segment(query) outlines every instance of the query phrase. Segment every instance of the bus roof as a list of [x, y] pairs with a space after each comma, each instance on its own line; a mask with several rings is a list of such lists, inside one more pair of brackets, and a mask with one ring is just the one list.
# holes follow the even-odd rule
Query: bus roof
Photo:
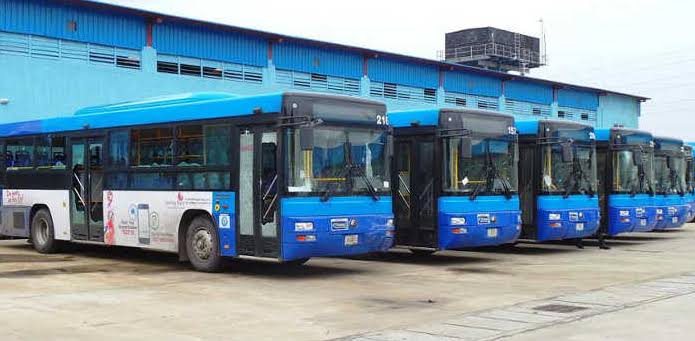
[[102, 106], [90, 107], [79, 110], [72, 116], [56, 117], [29, 121], [8, 123], [0, 125], [0, 136], [4, 137], [50, 133], [74, 131], [85, 129], [97, 129], [163, 123], [175, 121], [185, 121], [249, 115], [260, 109], [264, 112], [280, 112], [284, 93], [278, 93], [249, 96], [238, 96], [222, 93], [208, 93], [202, 92], [159, 97]]
[[281, 111], [283, 100], [286, 96], [306, 97], [339, 100], [384, 106], [383, 103], [371, 100], [359, 99], [347, 96], [304, 92], [282, 92], [256, 95], [242, 96], [220, 92], [196, 92], [150, 98], [100, 106], [87, 107], [76, 111], [73, 115], [28, 121], [0, 124], [0, 137], [6, 137], [76, 131], [84, 129], [99, 129], [195, 120], [242, 116], [257, 113], [277, 113]]
[[528, 120], [516, 121], [515, 124], [518, 134], [527, 135], [536, 135], [540, 132], [538, 130], [540, 124], [554, 124], [566, 126], [575, 126], [578, 128], [586, 127], [591, 128], [591, 125], [584, 124], [577, 122], [543, 119], [536, 120]]
[[655, 142], [661, 143], [676, 144], [683, 144], [683, 140], [677, 139], [677, 138], [661, 136], [654, 136], [653, 138]]
[[651, 133], [644, 131], [626, 128], [611, 127], [613, 128], [603, 128], [595, 129], [596, 141], [610, 141], [611, 132], [613, 131], [629, 133], [646, 136], [652, 137]]
[[435, 109], [420, 109], [412, 110], [392, 111], [388, 112], [389, 123], [394, 127], [408, 127], [414, 124], [422, 126], [438, 126], [440, 114], [443, 112], [454, 112], [491, 115], [491, 118], [502, 118], [513, 119], [514, 116], [494, 111], [474, 109], [452, 108], [437, 108]]

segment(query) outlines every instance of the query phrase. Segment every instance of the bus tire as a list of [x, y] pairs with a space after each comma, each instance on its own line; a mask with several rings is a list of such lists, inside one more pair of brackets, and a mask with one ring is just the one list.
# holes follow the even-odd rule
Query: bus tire
[[55, 240], [54, 225], [49, 210], [45, 208], [41, 208], [32, 216], [31, 223], [31, 243], [36, 251], [43, 254], [48, 254], [57, 252], [61, 243]]
[[186, 251], [190, 262], [196, 270], [203, 272], [217, 272], [221, 270], [222, 264], [222, 258], [219, 249], [219, 240], [215, 228], [208, 217], [198, 216], [191, 221], [187, 229], [186, 238]]

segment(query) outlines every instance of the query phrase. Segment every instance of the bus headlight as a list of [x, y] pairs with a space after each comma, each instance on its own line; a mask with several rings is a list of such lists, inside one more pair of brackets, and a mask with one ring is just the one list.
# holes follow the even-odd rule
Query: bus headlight
[[663, 214], [663, 209], [656, 209], [656, 214], [661, 215]]
[[548, 215], [548, 219], [551, 220], [560, 220], [561, 218], [561, 214], [559, 213], [551, 213]]
[[294, 230], [298, 232], [303, 231], [312, 231], [314, 228], [313, 222], [296, 222], [294, 226]]
[[627, 210], [620, 210], [619, 212], [619, 216], [622, 217], [628, 217], [630, 212]]
[[388, 219], [386, 224], [388, 228], [389, 227], [394, 227], [394, 220], [395, 219], [392, 218]]
[[463, 217], [452, 217], [450, 220], [450, 224], [453, 225], [465, 225], [466, 223], [466, 219]]
[[677, 213], [677, 209], [674, 207], [669, 207], [668, 210], [669, 215], [676, 215]]

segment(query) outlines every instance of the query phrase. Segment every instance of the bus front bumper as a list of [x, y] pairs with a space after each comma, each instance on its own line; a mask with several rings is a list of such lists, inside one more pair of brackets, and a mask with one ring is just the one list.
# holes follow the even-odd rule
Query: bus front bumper
[[[315, 257], [346, 256], [365, 254], [376, 252], [385, 252], [392, 247], [394, 240], [393, 214], [376, 214], [374, 215], [355, 215], [348, 218], [344, 216], [283, 217], [282, 222], [283, 231], [282, 242], [282, 260], [287, 261]], [[308, 223], [313, 225], [312, 229], [307, 228]]]
[[597, 232], [600, 222], [600, 214], [598, 208], [570, 209], [544, 209], [538, 208], [537, 233], [537, 241], [545, 241], [584, 238], [592, 236]]
[[492, 212], [463, 214], [439, 213], [439, 235], [438, 248], [443, 250], [448, 249], [456, 249], [473, 247], [492, 246], [514, 243], [518, 239], [521, 232], [521, 226], [520, 211], [494, 211]]
[[[665, 206], [657, 207], [657, 222], [656, 226], [654, 230], [660, 230], [673, 229], [682, 227], [685, 223], [687, 219], [688, 213], [688, 205], [672, 205], [670, 206]], [[662, 212], [661, 216], [658, 212]]]
[[652, 231], [656, 226], [657, 220], [656, 207], [616, 207], [612, 206], [608, 208], [608, 236], [615, 236], [623, 233], [634, 232], [645, 232]]

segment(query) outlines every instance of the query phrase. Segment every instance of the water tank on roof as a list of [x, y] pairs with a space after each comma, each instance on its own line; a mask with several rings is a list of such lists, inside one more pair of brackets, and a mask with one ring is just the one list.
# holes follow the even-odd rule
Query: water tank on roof
[[483, 27], [463, 30], [447, 33], [445, 37], [445, 50], [442, 57], [445, 61], [454, 63], [503, 71], [517, 71], [525, 74], [530, 69], [545, 65], [545, 59], [541, 47], [541, 42], [539, 38], [491, 27]]

